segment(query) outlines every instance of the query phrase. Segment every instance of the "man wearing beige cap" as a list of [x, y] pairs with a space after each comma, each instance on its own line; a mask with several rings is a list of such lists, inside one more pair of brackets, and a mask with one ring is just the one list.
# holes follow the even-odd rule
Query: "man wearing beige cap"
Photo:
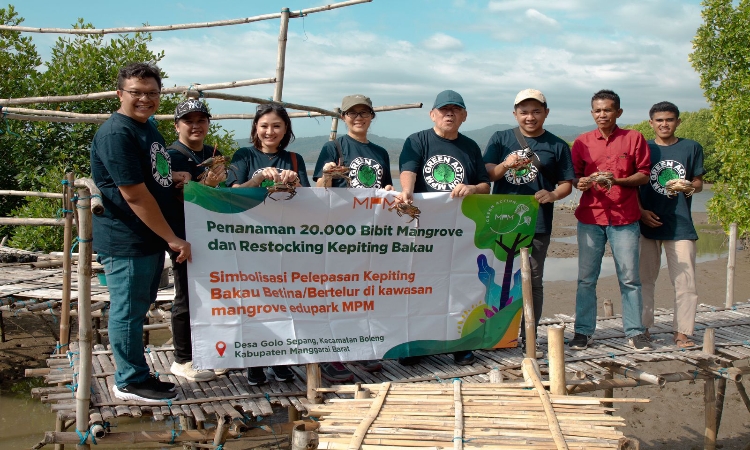
[[[515, 97], [513, 114], [519, 126], [515, 128], [494, 133], [488, 144], [483, 157], [490, 179], [494, 182], [492, 194], [534, 195], [540, 204], [530, 258], [532, 274], [532, 285], [535, 325], [538, 326], [543, 307], [543, 281], [544, 265], [552, 231], [553, 203], [571, 194], [574, 174], [569, 146], [565, 141], [544, 129], [543, 125], [549, 113], [545, 96], [537, 89], [524, 89]], [[525, 338], [525, 329], [521, 327], [521, 340]]]

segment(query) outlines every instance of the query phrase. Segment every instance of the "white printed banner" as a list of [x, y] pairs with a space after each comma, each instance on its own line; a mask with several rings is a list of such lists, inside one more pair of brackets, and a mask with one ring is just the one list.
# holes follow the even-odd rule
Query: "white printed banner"
[[192, 245], [193, 262], [188, 265], [194, 366], [201, 368], [218, 368], [387, 358], [440, 353], [479, 348], [515, 346], [522, 307], [518, 251], [532, 242], [538, 205], [532, 196], [476, 195], [454, 200], [446, 193], [416, 194], [414, 204], [422, 211], [417, 221], [393, 208], [394, 192], [370, 189], [298, 188], [292, 199], [284, 192], [265, 199], [266, 188], [212, 189], [193, 182], [184, 187], [187, 236]]

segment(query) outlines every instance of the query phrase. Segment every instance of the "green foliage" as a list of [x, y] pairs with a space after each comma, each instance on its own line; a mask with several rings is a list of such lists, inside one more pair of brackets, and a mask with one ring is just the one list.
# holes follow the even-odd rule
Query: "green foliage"
[[[120, 68], [130, 62], [143, 61], [158, 64], [164, 57], [164, 52], [154, 52], [148, 48], [153, 39], [149, 33], [138, 33], [114, 37], [97, 35], [60, 36], [52, 47], [50, 59], [43, 63], [31, 39], [16, 32], [0, 31], [0, 98], [72, 95], [115, 90], [117, 74]], [[90, 176], [90, 145], [99, 125], [88, 123], [30, 122], [13, 120], [0, 124], [0, 150], [4, 161], [0, 172], [0, 188], [22, 190], [58, 190], [63, 171], [73, 170], [78, 178]], [[34, 231], [15, 226], [11, 243], [27, 248], [60, 250], [62, 246], [60, 230], [42, 226]], [[0, 216], [8, 216], [16, 213], [30, 217], [55, 217], [56, 207], [51, 207], [49, 199], [26, 200], [12, 197], [0, 197]], [[110, 99], [62, 103], [27, 105], [22, 107], [90, 114], [109, 114], [119, 109], [119, 100]], [[217, 141], [224, 154], [231, 154], [236, 146], [232, 133], [227, 132], [218, 125], [212, 125], [207, 143], [212, 144]], [[162, 96], [158, 114], [172, 114], [181, 97], [175, 94]], [[0, 9], [0, 24], [19, 25], [24, 21], [9, 4], [8, 9]], [[174, 125], [172, 121], [162, 121], [157, 125], [167, 144], [175, 140]], [[74, 28], [95, 28], [79, 18]], [[164, 86], [168, 75], [162, 73]]]
[[[711, 127], [712, 112], [708, 107], [695, 112], [680, 112], [681, 123], [675, 132], [676, 136], [693, 140], [701, 144], [704, 150], [704, 166], [706, 173], [703, 178], [706, 183], [713, 183], [717, 181], [719, 174], [720, 164], [716, 154], [715, 148], [716, 138]], [[649, 123], [648, 119], [636, 124], [627, 126], [624, 128], [634, 129], [642, 133], [646, 139], [650, 140], [655, 138], [655, 134]]]
[[[9, 242], [10, 247], [25, 249], [31, 251], [42, 251], [46, 252], [63, 251], [63, 227], [57, 226], [16, 226]], [[15, 217], [32, 218], [57, 218], [62, 217], [62, 200], [36, 197], [30, 197], [27, 202], [12, 211], [11, 215]], [[50, 167], [40, 180], [42, 184], [40, 191], [49, 192], [62, 192], [63, 188], [61, 181], [65, 178], [63, 167], [54, 168]]]
[[750, 136], [750, 48], [747, 44], [750, 40], [750, 0], [704, 0], [702, 14], [704, 22], [698, 29], [693, 43], [694, 51], [691, 55], [691, 63], [700, 76], [704, 94], [711, 104], [713, 113], [711, 125], [716, 138], [716, 160], [720, 167], [718, 181], [713, 188], [714, 196], [708, 205], [709, 215], [727, 228], [730, 223], [737, 222], [740, 236], [750, 236]]

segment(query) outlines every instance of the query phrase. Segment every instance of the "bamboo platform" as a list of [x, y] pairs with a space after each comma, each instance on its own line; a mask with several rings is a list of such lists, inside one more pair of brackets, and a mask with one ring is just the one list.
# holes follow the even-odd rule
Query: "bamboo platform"
[[[686, 351], [671, 344], [671, 311], [658, 311], [653, 332], [655, 350], [646, 352], [636, 352], [626, 344], [620, 317], [599, 318], [594, 345], [584, 351], [565, 350], [568, 393], [573, 393], [618, 387], [626, 387], [650, 384], [662, 385], [668, 381], [722, 378], [737, 381], [750, 370], [750, 303], [741, 303], [730, 309], [719, 309], [701, 305], [696, 320], [696, 342], [700, 344], [705, 328], [715, 328], [716, 355], [705, 354], [699, 347]], [[307, 374], [304, 366], [291, 366], [297, 378], [288, 384], [272, 381], [262, 386], [249, 386], [243, 369], [233, 370], [211, 382], [190, 382], [172, 375], [169, 370], [173, 357], [172, 346], [149, 347], [146, 353], [147, 361], [162, 380], [177, 383], [179, 395], [178, 400], [157, 404], [116, 401], [111, 393], [115, 363], [111, 353], [100, 345], [96, 345], [93, 359], [91, 423], [100, 423], [116, 417], [150, 416], [159, 421], [171, 416], [192, 418], [199, 425], [215, 416], [228, 415], [239, 426], [251, 419], [274, 414], [274, 408], [287, 407], [307, 415], [313, 406], [307, 395]], [[448, 354], [425, 357], [419, 365], [406, 367], [393, 360], [383, 360], [383, 370], [377, 373], [368, 373], [351, 364], [346, 365], [355, 373], [355, 382], [368, 389], [383, 383], [402, 384], [413, 383], [448, 386], [456, 378], [467, 384], [487, 384], [492, 380], [523, 381], [522, 365], [523, 355], [520, 348], [475, 351], [477, 362], [469, 366], [456, 366]], [[73, 341], [70, 352], [47, 359], [48, 368], [43, 370], [46, 381], [54, 387], [35, 389], [32, 393], [51, 405], [62, 419], [75, 418], [75, 399], [72, 392], [77, 385], [78, 362], [77, 343]], [[681, 361], [693, 366], [694, 370], [676, 374], [648, 374], [635, 367], [642, 362]], [[323, 381], [319, 394], [327, 402], [351, 397], [352, 391]], [[540, 327], [540, 341], [544, 344], [548, 326], [565, 324], [565, 338], [572, 338], [572, 318], [560, 315], [554, 319], [546, 319]], [[546, 373], [547, 360], [542, 357], [539, 361], [542, 373]], [[614, 380], [609, 379], [613, 372], [625, 375]]]
[[449, 384], [407, 384], [385, 383], [373, 388], [374, 397], [367, 395], [363, 398], [332, 400], [326, 404], [313, 406], [309, 415], [318, 418], [318, 449], [385, 449], [408, 448], [452, 449], [512, 449], [521, 448], [546, 449], [575, 448], [591, 450], [618, 449], [625, 438], [615, 427], [625, 427], [625, 419], [608, 414], [614, 409], [602, 406], [603, 398], [556, 395], [549, 395], [541, 384], [538, 369], [528, 358], [523, 363], [524, 377], [540, 387], [528, 388], [520, 385], [463, 383], [459, 378]]

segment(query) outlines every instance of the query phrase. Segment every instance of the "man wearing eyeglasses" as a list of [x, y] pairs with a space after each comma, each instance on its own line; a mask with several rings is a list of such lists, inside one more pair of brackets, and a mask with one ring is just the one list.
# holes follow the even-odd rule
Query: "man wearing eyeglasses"
[[[408, 137], [404, 143], [399, 160], [402, 191], [397, 197], [397, 201], [411, 203], [413, 199], [413, 193], [440, 192], [450, 192], [450, 198], [458, 198], [473, 194], [490, 194], [490, 180], [483, 161], [480, 148], [475, 141], [459, 133], [459, 128], [467, 120], [467, 110], [462, 96], [455, 91], [447, 90], [438, 94], [430, 112], [430, 117], [434, 124], [433, 128], [418, 132]], [[469, 365], [476, 361], [472, 351], [461, 351], [454, 353], [454, 362], [459, 365]], [[409, 356], [398, 360], [404, 365], [411, 365], [419, 362], [419, 356]]]
[[132, 63], [119, 70], [116, 91], [121, 106], [97, 131], [91, 146], [91, 163], [92, 177], [100, 190], [105, 210], [103, 214], [93, 217], [93, 248], [104, 268], [110, 292], [109, 337], [116, 364], [114, 395], [117, 399], [152, 402], [175, 397], [174, 384], [160, 381], [150, 372], [144, 356], [142, 336], [145, 317], [151, 303], [155, 301], [167, 247], [177, 253], [177, 262], [191, 261], [191, 244], [176, 236], [172, 226], [179, 217], [174, 198], [173, 185], [185, 182], [189, 178], [185, 173], [173, 172], [163, 138], [149, 118], [156, 112], [160, 102], [161, 79], [158, 67], [145, 63]]

